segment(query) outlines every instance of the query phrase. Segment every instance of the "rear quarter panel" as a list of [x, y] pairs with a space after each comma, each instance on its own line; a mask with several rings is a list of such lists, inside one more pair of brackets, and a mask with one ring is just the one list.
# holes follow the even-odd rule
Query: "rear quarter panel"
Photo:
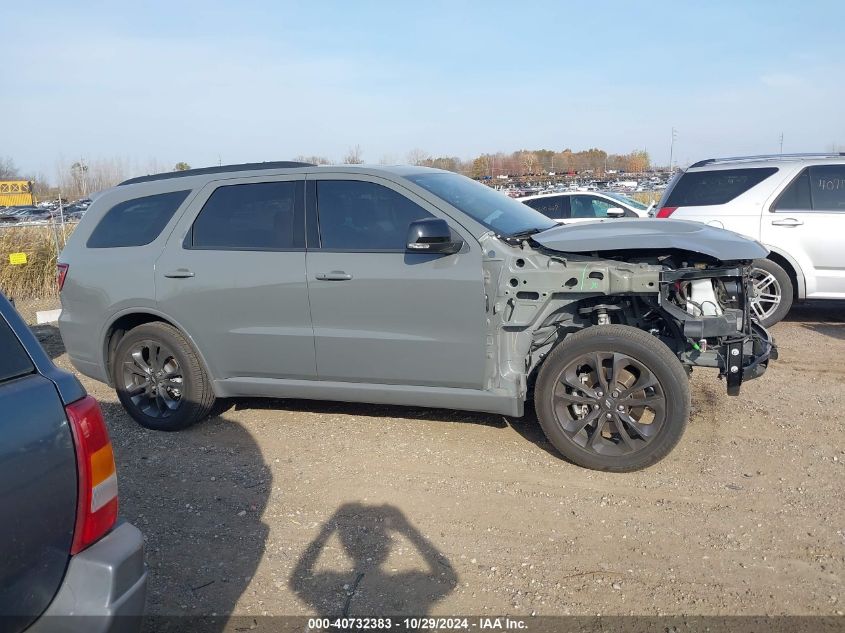
[[779, 166], [778, 171], [736, 198], [725, 204], [705, 206], [691, 206], [679, 207], [672, 218], [696, 221], [733, 231], [757, 240], [761, 239], [761, 218], [766, 204], [774, 190], [780, 191], [792, 178], [794, 171], [790, 166]]
[[88, 248], [86, 244], [92, 232], [107, 211], [120, 202], [149, 195], [195, 188], [195, 177], [177, 182], [151, 183], [112, 188], [95, 201], [69, 240], [58, 261], [70, 265], [61, 295], [62, 312], [58, 322], [67, 353], [75, 367], [83, 373], [107, 383], [105, 364], [105, 334], [109, 325], [119, 313], [135, 309], [143, 310], [155, 308], [154, 264], [174, 226], [192, 199], [193, 194], [188, 195], [156, 239], [143, 246], [103, 248]]

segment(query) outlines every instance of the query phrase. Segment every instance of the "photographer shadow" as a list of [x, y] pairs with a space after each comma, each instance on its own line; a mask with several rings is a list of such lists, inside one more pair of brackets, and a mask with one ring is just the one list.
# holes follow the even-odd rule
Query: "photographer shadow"
[[[411, 524], [399, 509], [390, 505], [379, 506], [349, 503], [340, 507], [329, 520], [324, 523], [319, 534], [303, 552], [289, 580], [289, 587], [322, 618], [401, 615], [426, 615], [434, 604], [450, 593], [457, 584], [458, 576], [447, 558]], [[351, 561], [351, 570], [317, 570], [318, 560], [326, 549], [335, 549], [328, 545], [334, 533], [338, 536], [342, 551]], [[424, 561], [426, 569], [402, 570], [388, 569], [387, 563], [391, 553], [403, 554], [399, 539], [408, 542]]]

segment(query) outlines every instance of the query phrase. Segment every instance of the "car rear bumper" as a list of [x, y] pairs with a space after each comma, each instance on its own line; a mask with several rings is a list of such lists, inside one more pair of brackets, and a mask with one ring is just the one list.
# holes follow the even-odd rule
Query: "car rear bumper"
[[136, 633], [140, 628], [146, 595], [147, 577], [143, 551], [143, 537], [140, 531], [129, 523], [122, 522], [112, 531], [87, 549], [72, 557], [60, 589], [47, 610], [27, 631], [34, 633], [51, 633], [59, 631], [70, 633]]

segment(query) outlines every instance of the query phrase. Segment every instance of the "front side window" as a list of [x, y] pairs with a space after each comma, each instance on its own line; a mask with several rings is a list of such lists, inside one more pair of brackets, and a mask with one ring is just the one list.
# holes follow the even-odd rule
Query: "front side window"
[[149, 244], [159, 236], [178, 208], [191, 191], [176, 191], [128, 200], [113, 206], [102, 218], [87, 241], [87, 248], [133, 247]]
[[595, 196], [583, 195], [575, 195], [572, 200], [572, 218], [608, 218], [607, 209], [614, 207], [621, 206], [606, 199]]
[[774, 210], [783, 211], [794, 210], [807, 211], [812, 209], [810, 189], [810, 177], [809, 170], [805, 169], [783, 192], [774, 205]]
[[717, 169], [706, 171], [690, 171], [683, 173], [670, 193], [666, 202], [660, 202], [664, 206], [676, 207], [691, 206], [705, 206], [725, 204], [746, 192], [770, 176], [777, 172], [777, 168], [773, 167], [763, 168]]
[[621, 202], [628, 207], [642, 211], [647, 211], [649, 207], [646, 205], [630, 197], [614, 192], [606, 192], [605, 195]]
[[809, 168], [810, 189], [812, 198], [812, 206], [814, 211], [845, 211], [845, 165], [820, 165]]
[[525, 204], [538, 211], [547, 217], [555, 220], [568, 218], [570, 213], [570, 197], [564, 195], [552, 196], [551, 196], [524, 201]]
[[229, 250], [290, 250], [304, 247], [301, 197], [302, 181], [283, 181], [281, 182], [255, 183], [221, 186], [216, 189], [205, 203], [193, 225], [190, 245], [196, 249]]
[[412, 221], [434, 217], [420, 206], [396, 191], [375, 183], [350, 180], [319, 180], [317, 184], [317, 204], [321, 244], [321, 248], [349, 251], [405, 251], [408, 228]]

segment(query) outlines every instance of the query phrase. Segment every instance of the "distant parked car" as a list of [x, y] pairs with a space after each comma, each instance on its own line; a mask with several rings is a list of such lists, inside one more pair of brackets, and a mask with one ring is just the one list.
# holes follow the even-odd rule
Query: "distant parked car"
[[629, 217], [629, 218], [648, 217], [649, 207], [622, 194], [611, 192], [590, 192], [567, 191], [548, 194], [538, 195], [521, 198], [520, 201], [559, 223], [563, 224], [608, 218]]
[[752, 273], [754, 284], [752, 307], [756, 316], [764, 326], [769, 327], [784, 318], [795, 300], [814, 299], [845, 299], [845, 153], [759, 156], [703, 160], [678, 173], [665, 191], [658, 206], [657, 217], [696, 221], [735, 231], [758, 240], [770, 250], [768, 257], [756, 261]]
[[26, 207], [16, 207], [11, 209], [4, 214], [0, 214], [0, 221], [5, 222], [10, 222], [21, 223], [26, 222], [41, 221], [49, 219], [51, 215], [49, 209], [45, 209], [32, 206]]
[[[138, 631], [144, 605], [147, 581], [141, 533], [131, 524], [118, 520], [117, 482], [111, 443], [99, 406], [72, 374], [56, 368], [8, 300], [0, 294], [0, 487], [0, 503], [5, 519], [0, 524], [0, 628], [5, 633], [61, 631]], [[70, 615], [90, 617], [70, 621]]]

